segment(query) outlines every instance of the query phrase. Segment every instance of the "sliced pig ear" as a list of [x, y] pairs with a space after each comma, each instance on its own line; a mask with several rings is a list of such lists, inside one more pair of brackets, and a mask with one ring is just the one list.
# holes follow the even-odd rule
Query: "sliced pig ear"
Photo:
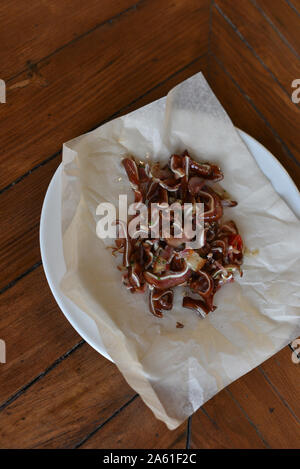
[[124, 239], [124, 243], [123, 244], [124, 248], [123, 255], [123, 264], [126, 268], [130, 266], [129, 258], [131, 253], [132, 247], [130, 238], [128, 234], [128, 230], [127, 225], [124, 221], [120, 220], [116, 220], [116, 225], [120, 225], [119, 226], [122, 230], [119, 236], [120, 238]]
[[221, 199], [221, 203], [223, 207], [233, 207], [238, 205], [239, 204], [235, 201], [228, 199]]
[[170, 179], [161, 180], [159, 181], [159, 185], [163, 188], [170, 192], [174, 192], [178, 190], [180, 188], [181, 182], [174, 178], [168, 178]]
[[215, 182], [220, 181], [224, 178], [224, 176], [220, 168], [216, 165], [208, 163], [199, 163], [190, 158], [189, 159], [189, 170], [195, 174], [196, 175], [211, 180]]
[[164, 188], [160, 186], [159, 187], [159, 198], [158, 203], [160, 204], [164, 203], [168, 204], [169, 202], [168, 191]]
[[188, 182], [188, 189], [191, 195], [193, 196], [197, 195], [200, 190], [202, 189], [205, 184], [205, 180], [202, 178], [198, 176], [192, 176]]
[[151, 302], [152, 300], [152, 306], [155, 311], [159, 311], [160, 314], [162, 314], [162, 310], [171, 310], [173, 306], [173, 299], [174, 295], [172, 290], [170, 289], [162, 290], [158, 290], [152, 289], [151, 291], [152, 297]]
[[213, 292], [214, 283], [212, 278], [211, 275], [200, 269], [197, 273], [197, 278], [193, 280], [192, 281], [190, 285], [191, 289], [201, 296], [203, 298], [208, 298]]
[[155, 288], [150, 288], [149, 299], [149, 303], [150, 311], [156, 316], [160, 318], [164, 316], [163, 315], [162, 310], [171, 310], [173, 306], [173, 292], [171, 289], [161, 290], [155, 290]]
[[212, 173], [211, 165], [207, 163], [199, 163], [190, 158], [189, 161], [189, 170], [195, 174], [201, 177], [209, 177]]
[[213, 305], [213, 296], [215, 295], [211, 294], [209, 298], [205, 299], [197, 299], [187, 296], [184, 297], [182, 303], [183, 307], [194, 310], [199, 313], [202, 317], [204, 317], [210, 312], [215, 310], [216, 308], [217, 307]]
[[151, 286], [157, 288], [155, 289], [163, 290], [177, 286], [181, 285], [187, 281], [191, 277], [192, 273], [188, 266], [184, 260], [184, 269], [181, 271], [168, 273], [160, 276], [154, 275], [153, 273], [146, 271], [143, 273], [145, 281]]
[[139, 190], [139, 183], [140, 185], [139, 174], [138, 169], [136, 163], [133, 159], [129, 158], [125, 158], [121, 161], [124, 167], [127, 174], [129, 180], [134, 190]]
[[145, 168], [146, 167], [140, 166], [138, 168], [138, 174], [140, 183], [144, 183], [149, 181], [150, 179]]
[[238, 230], [236, 225], [234, 221], [231, 220], [226, 223], [221, 225], [218, 234], [221, 235], [238, 234]]
[[220, 168], [219, 167], [215, 165], [211, 165], [212, 173], [210, 178], [208, 179], [214, 180], [212, 181], [217, 182], [223, 180], [224, 176], [224, 175]]
[[182, 306], [186, 308], [191, 309], [195, 311], [201, 316], [204, 318], [210, 311], [206, 304], [203, 300], [197, 299], [192, 298], [186, 295], [183, 299]]
[[202, 190], [199, 190], [198, 195], [199, 196], [204, 199], [204, 200], [208, 206], [208, 210], [201, 214], [201, 219], [207, 222], [217, 221], [222, 217], [223, 213], [223, 209], [220, 198], [216, 192], [212, 188], [208, 186], [204, 186]]
[[181, 155], [174, 154], [170, 157], [169, 164], [170, 168], [173, 172], [175, 176], [175, 178], [181, 178], [185, 176], [184, 161], [184, 157]]

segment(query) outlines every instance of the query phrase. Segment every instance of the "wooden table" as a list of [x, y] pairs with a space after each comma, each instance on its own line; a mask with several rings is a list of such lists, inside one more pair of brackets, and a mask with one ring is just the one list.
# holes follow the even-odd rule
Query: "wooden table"
[[38, 237], [40, 213], [46, 189], [61, 159], [62, 143], [93, 128], [114, 117], [129, 112], [166, 94], [171, 87], [201, 70], [235, 124], [257, 139], [276, 155], [299, 187], [300, 173], [299, 105], [291, 100], [291, 82], [300, 76], [299, 0], [219, 0], [212, 2], [204, 0], [58, 0], [13, 0], [0, 3], [0, 77], [6, 83], [6, 103], [0, 105], [1, 266], [0, 277], [1, 299], [0, 338], [6, 342], [7, 362], [0, 365], [0, 448], [187, 448], [299, 448], [300, 370], [291, 360], [291, 350], [287, 347], [266, 362], [231, 385], [205, 404], [192, 418], [189, 433], [186, 423], [172, 433], [156, 418], [126, 383], [116, 367], [98, 354], [82, 340], [61, 313], [50, 292], [42, 269]]

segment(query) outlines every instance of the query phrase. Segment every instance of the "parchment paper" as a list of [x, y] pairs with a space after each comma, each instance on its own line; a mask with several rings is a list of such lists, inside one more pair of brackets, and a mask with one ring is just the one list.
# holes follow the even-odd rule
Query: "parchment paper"
[[[62, 281], [62, 289], [67, 296], [96, 321], [106, 349], [127, 381], [137, 392], [158, 418], [164, 421], [171, 430], [175, 428], [220, 390], [270, 357], [300, 334], [300, 223], [261, 171], [200, 72], [172, 89], [167, 96], [66, 143], [63, 149], [62, 233], [67, 272]], [[244, 276], [232, 284], [226, 285], [215, 296], [216, 310], [202, 320], [192, 311], [181, 307], [182, 291], [176, 291], [174, 310], [165, 312], [163, 320], [156, 318], [149, 312], [147, 295], [131, 294], [122, 286], [121, 273], [117, 268], [118, 262], [106, 247], [111, 241], [98, 239], [96, 235], [96, 206], [103, 201], [113, 202], [117, 207], [119, 193], [132, 194], [121, 160], [126, 154], [132, 154], [141, 159], [167, 161], [171, 153], [188, 149], [193, 158], [218, 164], [226, 175], [221, 184], [238, 202], [238, 206], [227, 210], [224, 218], [235, 220], [247, 247], [253, 254], [246, 254], [243, 267]], [[185, 325], [183, 329], [176, 329], [177, 320]]]

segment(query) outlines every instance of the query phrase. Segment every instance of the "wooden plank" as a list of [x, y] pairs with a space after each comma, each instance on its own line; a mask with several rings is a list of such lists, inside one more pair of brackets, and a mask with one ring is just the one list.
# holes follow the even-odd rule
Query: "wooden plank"
[[66, 0], [62, 1], [52, 0], [43, 1], [37, 0], [12, 0], [0, 3], [0, 40], [2, 45], [0, 69], [1, 78], [6, 80], [17, 73], [26, 69], [28, 62], [36, 62], [47, 56], [71, 41], [75, 40], [81, 35], [136, 4], [139, 0], [101, 0], [91, 0], [87, 3], [80, 0]]
[[225, 390], [223, 390], [210, 400], [199, 410], [193, 415], [191, 433], [191, 449], [252, 449], [265, 448], [266, 446], [256, 429], [247, 419], [244, 414], [231, 398]]
[[53, 297], [48, 286], [41, 266], [20, 281], [12, 288], [6, 291], [1, 298], [0, 331], [0, 338], [6, 341], [6, 364], [1, 364], [0, 385], [0, 406], [25, 385], [34, 379], [56, 360], [82, 340], [64, 317]]
[[134, 9], [73, 42], [41, 62], [36, 66], [30, 66], [28, 72], [20, 75], [7, 83], [7, 103], [0, 108], [1, 123], [0, 128], [0, 187], [4, 187], [40, 162], [60, 149], [63, 142], [87, 131], [142, 94], [207, 51], [208, 41], [208, 25], [209, 5], [207, 1], [200, 3], [196, 0], [187, 0], [183, 2], [162, 2], [158, 0], [144, 0]]
[[291, 7], [295, 12], [296, 14], [297, 12], [300, 17], [300, 0], [289, 0], [289, 3]]
[[115, 412], [133, 397], [135, 393], [126, 383], [116, 366], [100, 355], [88, 345], [84, 344], [59, 364], [42, 379], [33, 384], [26, 392], [2, 411], [0, 415], [0, 439], [2, 448], [73, 448], [99, 425], [103, 423]]
[[239, 89], [216, 61], [214, 57], [211, 57], [209, 67], [210, 85], [223, 106], [236, 126], [248, 133], [269, 149], [285, 168], [289, 173], [291, 177], [300, 189], [300, 165], [296, 164], [294, 160], [290, 157], [280, 142], [269, 127], [264, 121], [259, 113], [254, 109], [246, 98]]
[[274, 356], [262, 364], [260, 368], [266, 378], [278, 393], [287, 407], [289, 408], [292, 413], [300, 418], [300, 403], [299, 399], [300, 381], [300, 369], [299, 365], [292, 362], [292, 353], [289, 347], [286, 347]]
[[251, 47], [285, 89], [290, 95], [291, 91], [291, 82], [300, 74], [300, 64], [297, 57], [260, 12], [253, 4], [251, 0], [245, 0], [242, 2], [237, 2], [232, 9], [232, 0], [217, 0], [217, 5], [236, 27]]
[[[299, 415], [297, 419], [289, 410], [283, 402], [281, 398], [259, 370], [255, 369], [230, 385], [227, 389], [238, 404], [242, 407], [249, 417], [254, 423], [269, 446], [276, 449], [299, 448]], [[289, 386], [289, 382], [285, 384]]]
[[233, 78], [250, 98], [259, 111], [263, 114], [273, 128], [294, 154], [294, 155], [300, 162], [299, 130], [300, 115], [298, 106], [292, 103], [291, 99], [273, 79], [271, 75], [265, 69], [228, 23], [214, 7], [212, 13], [212, 51], [228, 70]]
[[[1, 194], [0, 215], [2, 226], [0, 241], [0, 260], [2, 267], [0, 274], [0, 289], [20, 275], [40, 260], [39, 241], [38, 242], [39, 230], [39, 221], [43, 198], [50, 180], [54, 172], [60, 161], [60, 155], [54, 159], [30, 174], [20, 182]], [[168, 79], [129, 106], [122, 110], [122, 113], [127, 113], [163, 96], [175, 85], [197, 72], [201, 70], [207, 75], [207, 56], [195, 61], [179, 73], [172, 76]]]
[[200, 410], [193, 416], [192, 427], [192, 448], [259, 448], [263, 447], [282, 448], [296, 448], [299, 443], [299, 428], [297, 421], [299, 422], [299, 399], [298, 399], [300, 379], [297, 366], [292, 363], [288, 346], [259, 367], [233, 383], [203, 406], [204, 412]]
[[298, 16], [296, 11], [292, 8], [286, 0], [255, 0], [256, 4], [261, 8], [281, 34], [283, 34], [289, 42], [294, 49], [300, 54], [299, 18], [300, 8], [300, 4], [299, 0], [291, 0], [291, 2], [298, 10]]
[[81, 445], [80, 449], [171, 449], [186, 449], [186, 432], [187, 424], [185, 423], [173, 431], [168, 430], [165, 424], [155, 418], [153, 414], [139, 397], [121, 412], [101, 428]]
[[0, 274], [0, 290], [40, 260], [39, 235], [39, 223], [43, 200], [50, 181], [56, 169], [60, 162], [59, 158], [55, 158], [31, 174], [21, 182], [12, 187], [1, 195], [0, 214], [2, 227], [0, 239], [0, 260], [2, 267]]

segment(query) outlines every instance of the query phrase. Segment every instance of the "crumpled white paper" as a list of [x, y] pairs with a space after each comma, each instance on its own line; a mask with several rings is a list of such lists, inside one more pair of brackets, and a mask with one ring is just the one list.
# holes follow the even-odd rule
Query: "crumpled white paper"
[[[123, 117], [114, 120], [63, 145], [62, 231], [67, 272], [62, 281], [62, 291], [97, 323], [105, 347], [125, 378], [159, 419], [163, 420], [170, 429], [174, 429], [205, 402], [230, 383], [249, 371], [274, 354], [300, 334], [300, 223], [260, 170], [201, 73], [199, 73], [172, 89], [167, 96]], [[255, 254], [245, 254], [243, 278], [222, 288], [215, 296], [216, 310], [202, 320], [191, 310], [181, 308], [182, 294], [178, 288], [174, 309], [165, 312], [163, 320], [156, 318], [149, 312], [147, 295], [132, 295], [122, 285], [117, 261], [106, 247], [111, 241], [100, 240], [96, 235], [96, 206], [103, 201], [113, 202], [117, 207], [119, 193], [133, 195], [120, 160], [130, 153], [138, 158], [166, 161], [173, 152], [177, 152], [188, 149], [193, 158], [218, 164], [226, 175], [221, 184], [238, 202], [238, 206], [227, 210], [224, 218], [235, 220], [248, 249]], [[176, 328], [177, 320], [185, 325], [183, 329]]]

